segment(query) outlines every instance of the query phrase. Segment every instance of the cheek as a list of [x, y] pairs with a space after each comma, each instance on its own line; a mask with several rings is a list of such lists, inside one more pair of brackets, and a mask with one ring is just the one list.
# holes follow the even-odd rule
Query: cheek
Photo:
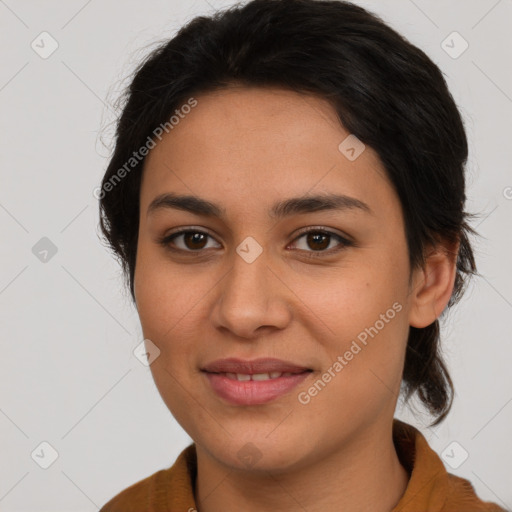
[[152, 341], [160, 350], [159, 355], [150, 366], [153, 379], [162, 399], [179, 423], [186, 417], [186, 394], [183, 390], [188, 387], [189, 374], [192, 368], [194, 355], [197, 351], [192, 333], [187, 332], [187, 322], [193, 314], [194, 298], [183, 285], [186, 280], [173, 269], [166, 265], [162, 258], [156, 257], [140, 248], [134, 279], [138, 313], [144, 337]]
[[137, 308], [143, 327], [156, 332], [164, 328], [168, 330], [176, 323], [183, 314], [181, 310], [187, 308], [187, 303], [192, 302], [190, 291], [193, 287], [187, 288], [181, 269], [175, 265], [171, 265], [162, 250], [143, 235], [138, 247], [137, 260], [134, 277], [134, 286], [137, 304]]
[[[207, 292], [209, 284], [191, 275], [176, 265], [172, 265], [153, 248], [145, 249], [143, 245], [140, 249], [134, 279], [137, 303], [137, 309], [144, 338], [150, 339], [160, 350], [159, 365], [152, 364], [151, 368], [154, 373], [156, 381], [166, 380], [166, 376], [160, 365], [164, 365], [174, 375], [184, 376], [194, 362], [194, 357], [198, 350], [197, 344], [199, 343], [198, 326], [203, 325], [198, 316], [201, 312], [201, 299]], [[169, 382], [166, 386], [173, 384]]]
[[[176, 278], [163, 266], [161, 261], [154, 256], [154, 251], [150, 251], [143, 245], [139, 245], [137, 260], [134, 277], [134, 286], [138, 313], [145, 338], [159, 340], [173, 325], [177, 323], [179, 318], [177, 310], [179, 306]], [[182, 300], [186, 294], [181, 293]]]
[[337, 380], [339, 387], [350, 386], [364, 394], [378, 386], [385, 388], [395, 386], [403, 368], [403, 360], [409, 327], [406, 312], [407, 275], [399, 268], [404, 269], [382, 251], [371, 261], [360, 260], [335, 273], [328, 279], [309, 279], [302, 281], [295, 291], [300, 297], [304, 297], [309, 309], [314, 312], [317, 326], [326, 326], [326, 336], [318, 337], [328, 355], [328, 359], [332, 365], [340, 355], [343, 359], [343, 369], [336, 374], [345, 376]]
[[[321, 321], [329, 328], [330, 334], [345, 340], [356, 335], [366, 327], [370, 327], [397, 302], [402, 304], [406, 287], [406, 277], [403, 273], [398, 271], [399, 265], [386, 262], [385, 257], [366, 259], [362, 257], [358, 261], [350, 262], [344, 262], [343, 267], [326, 270], [302, 277], [290, 277], [289, 282], [293, 283], [293, 290], [307, 308], [316, 315], [317, 321]], [[395, 317], [396, 311], [391, 311], [389, 315]]]

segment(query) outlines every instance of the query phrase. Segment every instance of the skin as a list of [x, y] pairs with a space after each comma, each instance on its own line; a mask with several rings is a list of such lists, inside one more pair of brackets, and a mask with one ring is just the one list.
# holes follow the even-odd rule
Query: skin
[[[164, 403], [197, 446], [198, 476], [194, 492], [199, 512], [243, 511], [391, 511], [405, 491], [409, 477], [398, 458], [392, 439], [392, 423], [399, 392], [409, 326], [425, 327], [437, 319], [449, 301], [455, 280], [455, 252], [431, 247], [425, 268], [414, 270], [409, 287], [410, 272], [401, 205], [376, 153], [369, 146], [352, 162], [337, 147], [350, 134], [341, 126], [332, 107], [323, 99], [278, 88], [235, 87], [197, 96], [198, 104], [150, 152], [146, 159], [140, 194], [140, 221], [134, 288], [143, 334], [162, 351], [150, 367]], [[214, 393], [200, 369], [207, 363], [224, 357], [285, 359], [315, 370], [299, 387], [269, 403], [255, 406], [230, 405]], [[286, 198], [325, 193], [347, 194], [368, 204], [373, 212], [328, 210], [296, 214], [277, 220], [267, 216], [272, 203]], [[298, 392], [307, 391], [366, 328], [371, 326], [397, 302], [403, 307], [308, 404], [299, 403]], [[164, 191], [201, 197], [226, 209], [225, 220], [174, 209], [159, 209], [147, 215], [149, 202]], [[157, 240], [177, 228], [199, 229], [211, 236], [198, 243], [179, 237], [168, 243], [183, 253], [173, 253]], [[333, 235], [322, 245], [297, 231], [309, 227], [318, 227], [356, 242], [333, 253], [340, 243]], [[247, 263], [234, 249], [249, 235], [264, 249], [255, 262]], [[237, 455], [248, 442], [255, 446], [260, 459], [248, 466]]]

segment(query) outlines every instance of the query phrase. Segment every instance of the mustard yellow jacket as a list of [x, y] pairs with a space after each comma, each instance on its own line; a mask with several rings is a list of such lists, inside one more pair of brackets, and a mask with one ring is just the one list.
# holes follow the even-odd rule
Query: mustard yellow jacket
[[[431, 449], [422, 433], [413, 426], [394, 418], [393, 423], [393, 435], [398, 457], [410, 476], [409, 482], [404, 494], [392, 512], [508, 512], [495, 503], [479, 500], [471, 483], [467, 480], [447, 472], [442, 461], [435, 451]], [[101, 508], [99, 512], [196, 512], [196, 503], [194, 497], [194, 484], [197, 472], [197, 465], [195, 445], [191, 444], [182, 451], [172, 466], [166, 469], [160, 470], [123, 490]]]

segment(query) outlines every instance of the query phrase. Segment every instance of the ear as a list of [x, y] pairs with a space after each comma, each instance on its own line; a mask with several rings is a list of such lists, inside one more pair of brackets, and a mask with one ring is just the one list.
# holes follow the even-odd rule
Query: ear
[[411, 296], [409, 315], [409, 325], [418, 328], [423, 328], [434, 322], [441, 314], [445, 308], [452, 294], [455, 281], [457, 257], [460, 243], [449, 245], [441, 243], [428, 249], [424, 268], [415, 269], [410, 292]]

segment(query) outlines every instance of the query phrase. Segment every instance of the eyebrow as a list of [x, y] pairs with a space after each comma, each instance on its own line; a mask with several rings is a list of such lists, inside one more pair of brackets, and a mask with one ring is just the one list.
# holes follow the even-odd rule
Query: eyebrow
[[[328, 210], [344, 211], [349, 210], [359, 210], [374, 215], [374, 213], [366, 203], [356, 198], [345, 195], [335, 194], [321, 194], [290, 198], [276, 202], [269, 211], [269, 216], [275, 220], [297, 214], [302, 214]], [[194, 214], [226, 220], [226, 210], [219, 205], [193, 195], [179, 195], [172, 193], [164, 193], [154, 198], [148, 207], [146, 216], [159, 210], [174, 209], [186, 211]]]

